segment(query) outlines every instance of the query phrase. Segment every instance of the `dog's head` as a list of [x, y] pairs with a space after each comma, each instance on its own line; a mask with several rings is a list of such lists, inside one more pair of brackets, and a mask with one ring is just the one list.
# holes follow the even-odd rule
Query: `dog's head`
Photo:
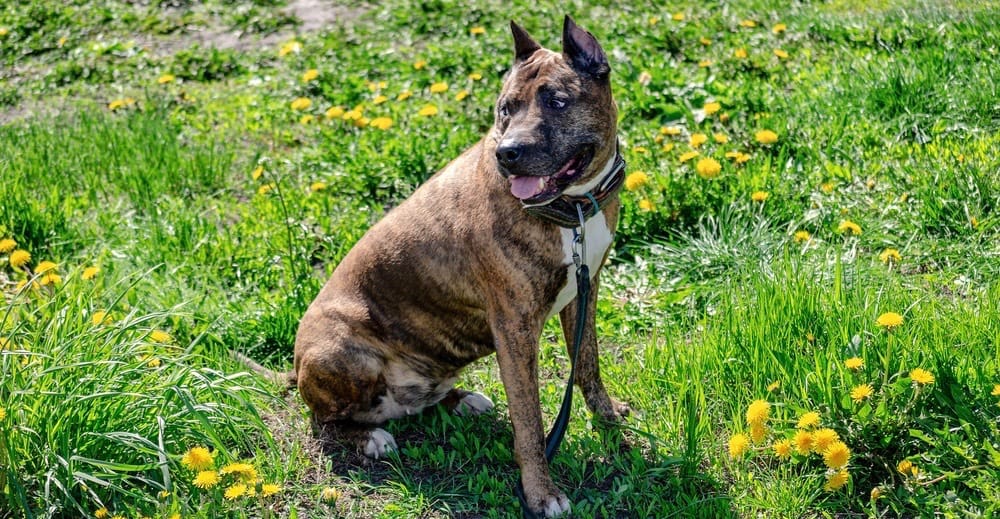
[[609, 78], [610, 68], [605, 53], [593, 35], [578, 27], [568, 15], [563, 26], [563, 50], [561, 54], [543, 48], [522, 28], [511, 21], [515, 50], [514, 66], [506, 79], [496, 106], [494, 133], [498, 169], [510, 182], [511, 193], [527, 205], [544, 204], [565, 193], [579, 195], [589, 191], [611, 168], [617, 151], [616, 132], [617, 110], [612, 97]]

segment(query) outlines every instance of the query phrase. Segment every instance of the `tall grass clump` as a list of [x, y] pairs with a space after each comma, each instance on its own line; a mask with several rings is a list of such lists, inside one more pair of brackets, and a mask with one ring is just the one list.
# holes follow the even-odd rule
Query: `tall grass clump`
[[245, 373], [228, 374], [196, 352], [199, 339], [179, 344], [165, 328], [179, 315], [176, 310], [146, 313], [131, 310], [125, 296], [143, 274], [113, 279], [98, 270], [68, 269], [37, 262], [7, 273], [22, 278], [19, 289], [4, 292], [5, 300], [0, 308], [0, 401], [0, 479], [0, 509], [19, 510], [26, 516], [90, 516], [99, 509], [149, 515], [158, 511], [186, 512], [197, 506], [200, 489], [182, 465], [182, 454], [194, 446], [208, 446], [220, 461], [248, 459], [273, 443], [256, 407], [273, 398], [253, 387]]

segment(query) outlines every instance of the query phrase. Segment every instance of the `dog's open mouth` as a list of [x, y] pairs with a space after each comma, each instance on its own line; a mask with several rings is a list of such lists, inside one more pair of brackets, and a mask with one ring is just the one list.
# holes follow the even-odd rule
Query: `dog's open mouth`
[[511, 184], [511, 193], [525, 204], [538, 204], [547, 202], [559, 196], [565, 188], [571, 184], [585, 172], [594, 156], [594, 146], [586, 145], [581, 148], [555, 173], [547, 176], [513, 176], [509, 177]]

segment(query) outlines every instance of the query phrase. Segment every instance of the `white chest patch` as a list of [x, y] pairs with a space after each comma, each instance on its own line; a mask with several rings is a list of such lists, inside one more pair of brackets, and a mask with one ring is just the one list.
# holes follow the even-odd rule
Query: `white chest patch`
[[[596, 273], [607, 251], [611, 245], [613, 237], [603, 213], [599, 213], [585, 222], [586, 258], [583, 258], [589, 268], [591, 280]], [[558, 294], [552, 308], [547, 317], [551, 317], [560, 311], [577, 296], [576, 271], [572, 256], [573, 250], [573, 229], [561, 229], [562, 247], [564, 254], [563, 262], [566, 266], [566, 282]]]

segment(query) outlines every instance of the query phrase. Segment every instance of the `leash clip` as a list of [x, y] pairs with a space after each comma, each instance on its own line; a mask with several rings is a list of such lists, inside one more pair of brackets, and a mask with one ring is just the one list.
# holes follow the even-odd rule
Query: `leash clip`
[[585, 230], [585, 218], [582, 204], [576, 204], [577, 216], [578, 214], [579, 227], [573, 229], [573, 235], [572, 258], [575, 266], [579, 270], [586, 257]]

